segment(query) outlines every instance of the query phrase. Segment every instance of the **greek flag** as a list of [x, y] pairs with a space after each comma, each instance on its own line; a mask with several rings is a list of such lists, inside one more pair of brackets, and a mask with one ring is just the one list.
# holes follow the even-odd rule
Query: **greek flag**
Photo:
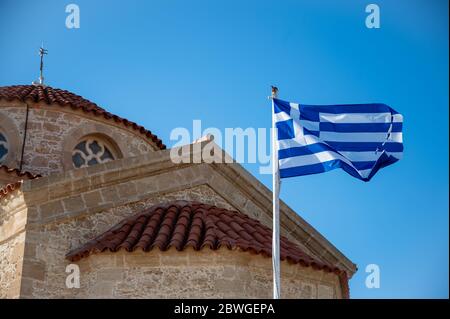
[[273, 98], [274, 122], [278, 131], [275, 146], [278, 150], [279, 172], [281, 178], [320, 173], [341, 168], [351, 175], [364, 181], [369, 181], [380, 168], [390, 165], [401, 159], [403, 150], [402, 133], [403, 116], [385, 104], [364, 104], [320, 106], [292, 103]]

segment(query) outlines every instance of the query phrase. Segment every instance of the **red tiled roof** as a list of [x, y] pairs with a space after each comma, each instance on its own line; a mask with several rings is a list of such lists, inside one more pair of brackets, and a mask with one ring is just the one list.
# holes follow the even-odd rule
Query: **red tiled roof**
[[[139, 249], [147, 252], [157, 246], [162, 252], [174, 246], [179, 252], [190, 246], [196, 250], [200, 250], [206, 247], [215, 250], [221, 247], [234, 248], [271, 257], [272, 231], [258, 221], [241, 213], [195, 202], [177, 201], [166, 204], [153, 206], [139, 214], [125, 219], [121, 222], [96, 238], [69, 252], [65, 257], [71, 261], [76, 261], [91, 254], [107, 251], [116, 252], [123, 249], [129, 252]], [[343, 273], [340, 269], [323, 263], [305, 253], [301, 248], [283, 236], [280, 241], [281, 259], [322, 270], [338, 273]]]
[[24, 171], [21, 172], [19, 169], [15, 168], [10, 168], [5, 165], [0, 165], [0, 171], [3, 171], [9, 174], [14, 174], [18, 177], [24, 177], [27, 179], [34, 179], [40, 177], [42, 176], [38, 174], [34, 174], [30, 172]]
[[7, 184], [0, 188], [0, 199], [1, 199], [7, 196], [9, 193], [14, 191], [15, 190], [20, 188], [22, 184], [22, 181], [18, 181], [16, 182]]
[[126, 127], [132, 127], [132, 128], [153, 141], [161, 149], [165, 149], [166, 147], [158, 137], [143, 127], [135, 123], [108, 112], [94, 103], [80, 96], [65, 90], [57, 89], [48, 86], [34, 85], [16, 85], [14, 86], [10, 86], [0, 87], [0, 100], [5, 99], [9, 101], [16, 100], [24, 102], [43, 102], [47, 104], [57, 104], [63, 107], [70, 107], [73, 109], [80, 109], [87, 113], [120, 123], [121, 123]]

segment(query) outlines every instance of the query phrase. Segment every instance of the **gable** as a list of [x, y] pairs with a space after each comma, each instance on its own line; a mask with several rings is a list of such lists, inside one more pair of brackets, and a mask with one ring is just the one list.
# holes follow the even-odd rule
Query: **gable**
[[[240, 165], [236, 163], [227, 164], [187, 163], [174, 164], [170, 158], [170, 149], [131, 158], [123, 159], [90, 167], [70, 171], [66, 173], [24, 182], [23, 189], [25, 201], [30, 209], [29, 216], [30, 224], [45, 225], [64, 221], [109, 210], [116, 210], [120, 207], [128, 207], [128, 214], [133, 213], [129, 206], [141, 206], [150, 199], [153, 204], [161, 202], [163, 198], [178, 193], [185, 197], [176, 199], [195, 200], [207, 198], [217, 202], [218, 207], [236, 210], [253, 218], [270, 228], [271, 224], [271, 192]], [[344, 256], [318, 232], [285, 204], [280, 201], [281, 234], [301, 247], [308, 253], [325, 263], [344, 270], [351, 276], [356, 271], [356, 266]], [[200, 186], [210, 194], [203, 197], [197, 193]], [[96, 233], [90, 235], [98, 235], [101, 230], [96, 228]]]

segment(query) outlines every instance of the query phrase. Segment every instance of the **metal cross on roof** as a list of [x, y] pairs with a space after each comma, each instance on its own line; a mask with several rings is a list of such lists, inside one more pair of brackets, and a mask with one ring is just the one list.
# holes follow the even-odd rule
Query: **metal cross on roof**
[[33, 83], [33, 84], [38, 85], [44, 85], [43, 68], [44, 68], [43, 57], [48, 54], [48, 50], [43, 47], [43, 45], [42, 45], [39, 50], [40, 60], [40, 74], [39, 81], [38, 83], [34, 82]]

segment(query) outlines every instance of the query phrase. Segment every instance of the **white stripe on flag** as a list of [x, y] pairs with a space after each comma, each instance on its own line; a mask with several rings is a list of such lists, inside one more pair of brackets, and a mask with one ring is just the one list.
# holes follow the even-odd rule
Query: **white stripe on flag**
[[317, 164], [320, 163], [337, 159], [339, 159], [350, 165], [354, 167], [352, 163], [347, 159], [343, 156], [335, 152], [329, 151], [324, 151], [316, 153], [307, 155], [297, 156], [287, 158], [279, 160], [280, 168], [284, 169], [285, 168], [297, 167], [301, 166]]
[[320, 123], [318, 122], [304, 120], [300, 120], [299, 122], [301, 126], [302, 126], [307, 129], [311, 131], [319, 131], [320, 129]]
[[312, 135], [305, 135], [301, 134], [301, 135], [302, 136], [298, 135], [293, 139], [278, 140], [279, 150], [297, 147], [314, 144], [318, 143], [322, 143], [316, 136]]
[[[324, 141], [337, 142], [383, 142], [387, 140], [387, 133], [369, 132], [359, 132], [355, 133], [343, 132], [334, 132], [320, 131], [320, 140]], [[397, 142], [402, 143], [402, 132], [395, 132], [390, 134], [388, 141], [391, 142]]]
[[279, 122], [286, 121], [291, 119], [290, 115], [285, 112], [281, 111], [283, 112], [276, 113], [273, 115], [275, 119], [275, 122]]
[[339, 114], [323, 113], [319, 113], [320, 120], [323, 122], [342, 123], [391, 123], [391, 113], [387, 112], [385, 113], [347, 113]]
[[373, 170], [371, 169], [368, 169], [364, 170], [360, 170], [358, 171], [359, 175], [363, 177], [363, 178], [367, 178], [371, 172]]
[[[382, 152], [367, 151], [363, 152], [358, 152], [352, 151], [354, 152], [344, 151], [339, 151], [340, 154], [351, 161], [377, 161], [380, 156]], [[402, 152], [386, 152], [387, 154], [395, 157], [399, 159], [401, 158]]]
[[393, 117], [393, 122], [398, 123], [403, 123], [403, 115], [401, 114], [394, 114]]
[[357, 170], [354, 166], [352, 162], [351, 162], [343, 156], [337, 153], [330, 151], [324, 151], [317, 153], [308, 155], [298, 156], [288, 158], [279, 160], [280, 169], [284, 169], [304, 166], [309, 165], [319, 164], [337, 159], [341, 160], [355, 169], [361, 177], [366, 178], [370, 173], [372, 169], [361, 170]]

